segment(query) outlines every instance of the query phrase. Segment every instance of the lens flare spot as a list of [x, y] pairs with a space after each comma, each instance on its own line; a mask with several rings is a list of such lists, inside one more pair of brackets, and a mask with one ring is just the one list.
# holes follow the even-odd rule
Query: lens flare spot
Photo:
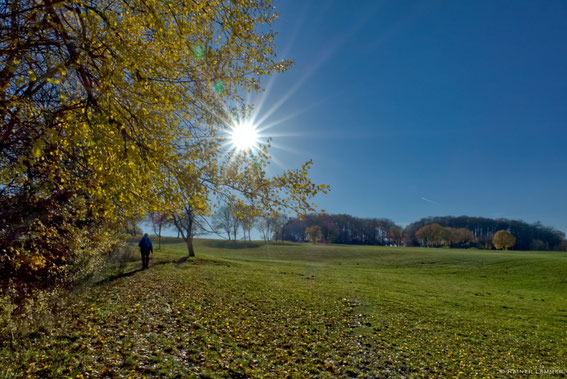
[[224, 91], [224, 85], [222, 81], [218, 81], [214, 83], [214, 88], [217, 93], [222, 94]]

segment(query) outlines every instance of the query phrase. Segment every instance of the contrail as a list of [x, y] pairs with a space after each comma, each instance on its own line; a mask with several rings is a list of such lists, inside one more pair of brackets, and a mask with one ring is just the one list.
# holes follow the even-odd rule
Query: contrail
[[440, 204], [434, 201], [424, 197], [421, 197], [421, 199], [425, 201], [436, 205], [440, 205]]

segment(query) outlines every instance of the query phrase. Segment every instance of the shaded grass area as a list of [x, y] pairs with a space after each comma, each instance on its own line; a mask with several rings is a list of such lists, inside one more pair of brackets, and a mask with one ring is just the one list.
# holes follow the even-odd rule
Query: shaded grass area
[[149, 270], [139, 271], [139, 254], [135, 251], [76, 293], [60, 299], [56, 312], [11, 341], [3, 341], [0, 350], [0, 376], [166, 376], [299, 377], [312, 376], [375, 377], [408, 376], [507, 376], [515, 370], [557, 370], [566, 374], [567, 320], [567, 254], [550, 252], [503, 252], [468, 250], [394, 248], [355, 246], [326, 246], [301, 244], [269, 245], [255, 244], [255, 248], [239, 248], [217, 241], [197, 241], [197, 258], [183, 259], [186, 254], [184, 243], [166, 237], [166, 242], [151, 260]]

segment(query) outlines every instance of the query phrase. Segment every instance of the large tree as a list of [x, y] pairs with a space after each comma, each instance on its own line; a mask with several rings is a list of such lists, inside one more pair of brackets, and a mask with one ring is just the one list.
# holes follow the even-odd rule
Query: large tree
[[212, 197], [229, 197], [254, 204], [254, 212], [277, 212], [279, 207], [301, 212], [312, 209], [308, 199], [326, 187], [313, 185], [307, 178], [308, 165], [269, 179], [261, 169], [270, 157], [261, 149], [258, 159], [243, 155], [236, 159], [223, 159], [222, 145], [226, 131], [235, 122], [235, 114], [246, 114], [241, 95], [247, 91], [259, 90], [261, 76], [288, 69], [290, 62], [277, 60], [274, 50], [275, 33], [268, 26], [277, 18], [270, 1], [231, 1], [199, 2], [183, 0], [69, 0], [4, 0], [0, 5], [0, 52], [3, 65], [0, 69], [0, 115], [3, 123], [0, 138], [0, 268], [4, 276], [35, 277], [42, 273], [59, 277], [74, 259], [83, 261], [86, 256], [99, 257], [116, 242], [123, 223], [149, 210], [162, 210], [165, 204], [180, 219], [190, 210], [195, 215], [210, 215]]

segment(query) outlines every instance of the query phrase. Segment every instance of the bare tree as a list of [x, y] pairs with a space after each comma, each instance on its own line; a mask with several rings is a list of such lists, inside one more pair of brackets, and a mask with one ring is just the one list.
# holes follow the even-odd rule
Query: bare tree
[[240, 227], [240, 222], [238, 218], [234, 215], [234, 211], [231, 211], [233, 216], [233, 221], [231, 225], [231, 229], [233, 234], [233, 240], [236, 241], [237, 241], [238, 238], [237, 237], [238, 231]]
[[270, 241], [272, 236], [273, 228], [273, 222], [274, 218], [272, 217], [267, 216], [264, 216], [257, 218], [255, 226], [259, 230], [262, 235], [263, 238], [266, 243]]
[[275, 241], [281, 240], [283, 244], [284, 240], [284, 234], [285, 226], [291, 221], [284, 215], [278, 215], [277, 217], [273, 217], [272, 219], [273, 225], [273, 233]]
[[158, 235], [158, 249], [161, 250], [161, 233], [163, 228], [168, 224], [169, 218], [168, 214], [163, 212], [152, 212], [150, 215], [150, 220], [153, 228], [154, 234]]
[[250, 233], [255, 221], [256, 217], [252, 213], [250, 207], [244, 205], [240, 205], [236, 210], [235, 215], [237, 218], [238, 223], [239, 223], [243, 230], [244, 235], [242, 236], [245, 242], [248, 234], [248, 241], [252, 240], [251, 239]]
[[139, 217], [133, 217], [135, 218], [130, 218], [125, 221], [124, 224], [124, 229], [125, 227], [127, 233], [134, 237], [134, 236], [143, 234], [143, 230], [139, 227], [139, 223], [143, 220]]
[[[229, 242], [232, 238], [231, 237], [234, 230], [234, 225], [238, 220], [234, 217], [234, 213], [229, 206], [223, 206], [217, 211], [213, 217], [212, 221], [213, 227], [216, 231], [221, 231], [227, 234]], [[236, 234], [235, 239], [236, 241]]]
[[206, 219], [202, 216], [197, 215], [191, 206], [187, 205], [183, 207], [182, 212], [172, 213], [172, 220], [173, 224], [181, 235], [182, 239], [186, 242], [188, 251], [188, 257], [194, 257], [195, 255], [193, 244], [193, 240], [196, 235], [209, 233], [213, 232], [210, 227]]

